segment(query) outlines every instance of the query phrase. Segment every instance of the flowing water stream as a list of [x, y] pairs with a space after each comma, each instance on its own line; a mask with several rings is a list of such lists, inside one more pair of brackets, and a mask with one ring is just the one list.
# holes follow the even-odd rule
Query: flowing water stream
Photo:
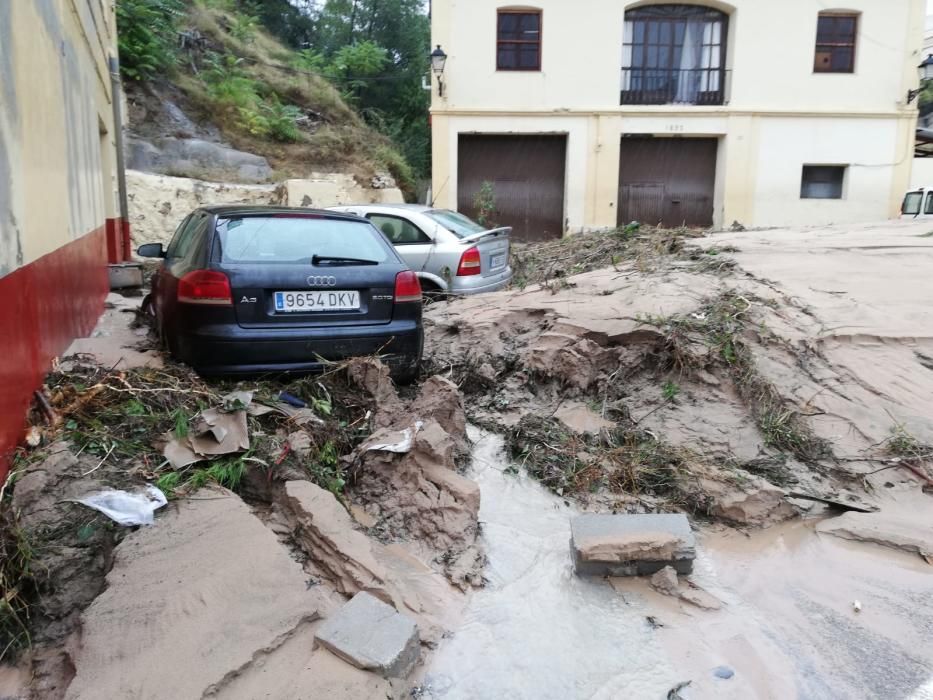
[[[428, 663], [420, 697], [435, 700], [489, 700], [663, 699], [674, 686], [690, 681], [679, 693], [684, 700], [703, 698], [895, 698], [933, 700], [933, 569], [918, 558], [867, 545], [849, 543], [815, 534], [812, 518], [754, 533], [709, 528], [699, 531], [699, 554], [693, 579], [724, 603], [721, 611], [703, 611], [657, 594], [639, 579], [582, 579], [573, 574], [569, 545], [570, 519], [580, 511], [523, 474], [508, 473], [500, 437], [470, 428], [475, 450], [471, 475], [483, 492], [480, 518], [488, 552], [487, 587], [472, 594], [459, 626], [443, 641]], [[865, 610], [853, 612], [853, 600], [860, 599]]]

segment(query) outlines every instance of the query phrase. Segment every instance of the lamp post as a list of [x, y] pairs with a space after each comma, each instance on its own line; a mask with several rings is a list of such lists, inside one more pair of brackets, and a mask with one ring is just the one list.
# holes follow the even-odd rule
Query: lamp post
[[438, 85], [438, 93], [439, 97], [443, 97], [444, 85], [442, 78], [447, 58], [447, 55], [438, 43], [435, 49], [430, 55], [432, 70], [437, 77]]
[[929, 54], [926, 58], [918, 67], [920, 74], [920, 79], [921, 87], [915, 90], [908, 90], [907, 99], [907, 104], [910, 104], [921, 92], [925, 83], [929, 81], [933, 80], [933, 54]]

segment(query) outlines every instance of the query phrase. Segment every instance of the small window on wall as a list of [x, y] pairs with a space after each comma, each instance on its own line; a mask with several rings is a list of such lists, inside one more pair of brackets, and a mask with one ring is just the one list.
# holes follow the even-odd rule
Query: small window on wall
[[541, 32], [542, 16], [540, 11], [530, 10], [499, 10], [497, 14], [497, 70], [506, 71], [539, 71], [541, 67]]
[[814, 72], [845, 73], [853, 73], [854, 69], [858, 16], [854, 14], [836, 13], [824, 13], [819, 13], [817, 32], [814, 67]]
[[801, 198], [808, 199], [841, 199], [843, 195], [843, 187], [847, 166], [804, 165], [802, 175]]

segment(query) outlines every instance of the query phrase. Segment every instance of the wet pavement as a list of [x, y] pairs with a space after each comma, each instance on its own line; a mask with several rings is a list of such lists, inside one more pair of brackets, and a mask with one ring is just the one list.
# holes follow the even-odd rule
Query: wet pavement
[[573, 574], [569, 548], [570, 518], [580, 511], [524, 475], [507, 472], [501, 437], [470, 429], [475, 444], [472, 476], [483, 492], [480, 518], [488, 550], [487, 587], [472, 596], [459, 626], [441, 644], [428, 665], [421, 697], [437, 700], [496, 698], [549, 700], [554, 699], [665, 698], [670, 689], [689, 680], [679, 695], [686, 700], [702, 698], [869, 698], [933, 700], [933, 568], [917, 557], [866, 544], [846, 542], [814, 532], [817, 517], [748, 533], [726, 528], [703, 528], [699, 533], [699, 555], [693, 580], [724, 602], [721, 611], [704, 611], [656, 593], [642, 579], [580, 579]]

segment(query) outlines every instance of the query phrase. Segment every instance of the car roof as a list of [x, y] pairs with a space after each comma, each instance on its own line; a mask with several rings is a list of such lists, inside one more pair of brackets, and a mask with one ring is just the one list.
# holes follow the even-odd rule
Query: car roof
[[370, 203], [353, 204], [339, 205], [338, 209], [362, 209], [366, 210], [379, 209], [402, 210], [421, 213], [434, 210], [437, 208], [421, 204], [395, 203], [382, 203], [376, 204]]
[[244, 216], [278, 214], [293, 214], [314, 215], [326, 218], [357, 220], [357, 217], [332, 210], [316, 209], [304, 207], [293, 207], [269, 205], [241, 205], [215, 205], [200, 207], [199, 210], [220, 217], [234, 215]]

